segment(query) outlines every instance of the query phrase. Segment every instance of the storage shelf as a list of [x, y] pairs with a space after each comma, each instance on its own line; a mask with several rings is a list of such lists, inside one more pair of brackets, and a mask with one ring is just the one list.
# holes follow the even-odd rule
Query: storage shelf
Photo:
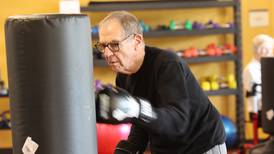
[[232, 61], [233, 61], [237, 60], [237, 56], [232, 54], [226, 54], [228, 55], [216, 56], [204, 56], [193, 58], [184, 58], [184, 60], [188, 63], [192, 64], [197, 63], [201, 63], [216, 62]]
[[[230, 61], [234, 61], [238, 58], [237, 57], [236, 55], [228, 54], [227, 55], [217, 56], [204, 56], [192, 58], [183, 58], [186, 62], [190, 64], [199, 63], [217, 62]], [[103, 59], [96, 59], [94, 58], [93, 62], [94, 66], [101, 67], [106, 67], [107, 65], [106, 61]]]
[[[236, 32], [237, 31], [233, 28], [217, 28], [215, 29], [211, 28], [207, 28], [209, 29], [193, 30], [187, 30], [183, 29], [177, 30], [164, 30], [152, 31], [144, 32], [144, 37], [147, 38], [167, 37], [170, 36], [185, 36], [194, 35], [192, 36], [199, 35], [205, 35], [222, 34], [227, 34], [231, 33], [232, 34]], [[96, 34], [92, 34], [92, 38], [97, 39], [98, 39], [98, 33]]]
[[233, 95], [237, 95], [238, 94], [238, 90], [234, 89], [221, 89], [219, 90], [209, 91], [205, 91], [205, 94], [209, 96], [220, 96]]
[[12, 148], [0, 148], [0, 153], [3, 154], [12, 154]]
[[11, 128], [0, 128], [0, 131], [7, 130], [11, 130]]
[[82, 12], [90, 11], [94, 12], [105, 11], [128, 10], [144, 10], [163, 9], [169, 9], [190, 8], [198, 8], [219, 7], [231, 7], [236, 5], [236, 2], [232, 0], [230, 1], [214, 1], [216, 0], [208, 1], [180, 1], [172, 0], [170, 1], [139, 1], [135, 1], [111, 2], [90, 2], [90, 5], [86, 6], [82, 6], [81, 9]]
[[0, 95], [0, 98], [8, 98], [10, 96], [6, 95]]

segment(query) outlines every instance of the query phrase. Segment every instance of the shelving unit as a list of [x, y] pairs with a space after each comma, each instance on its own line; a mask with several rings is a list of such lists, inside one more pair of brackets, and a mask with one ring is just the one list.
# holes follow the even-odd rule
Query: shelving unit
[[[209, 96], [214, 96], [235, 95], [236, 99], [236, 115], [237, 135], [240, 147], [243, 152], [243, 147], [245, 140], [245, 126], [244, 109], [244, 105], [242, 83], [242, 47], [241, 24], [241, 5], [240, 0], [222, 1], [213, 1], [167, 1], [169, 2], [162, 1], [158, 1], [120, 2], [91, 2], [91, 5], [86, 6], [81, 8], [81, 12], [101, 12], [121, 10], [131, 10], [133, 11], [138, 10], [142, 11], [143, 10], [170, 9], [181, 9], [200, 8], [231, 7], [233, 8], [234, 26], [231, 28], [205, 29], [188, 31], [189, 30], [177, 30], [173, 31], [165, 30], [153, 31], [145, 32], [144, 35], [145, 38], [151, 38], [173, 36], [189, 36], [212, 35], [219, 35], [230, 34], [234, 35], [234, 43], [237, 48], [237, 54], [235, 55], [230, 54], [221, 56], [211, 57], [206, 57], [188, 58], [184, 59], [190, 64], [195, 63], [222, 62], [227, 61], [232, 61], [235, 65], [235, 71], [237, 83], [237, 89], [222, 89], [214, 91], [206, 91], [205, 93]], [[101, 67], [107, 66], [104, 60], [94, 59], [94, 66]], [[98, 35], [93, 33], [92, 37], [98, 40]]]

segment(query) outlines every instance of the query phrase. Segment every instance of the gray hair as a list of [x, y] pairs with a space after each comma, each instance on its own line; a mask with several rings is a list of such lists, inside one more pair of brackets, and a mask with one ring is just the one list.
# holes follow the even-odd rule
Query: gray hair
[[268, 35], [264, 34], [260, 34], [256, 36], [255, 36], [253, 40], [253, 44], [254, 52], [258, 52], [262, 47], [268, 47], [272, 49], [274, 48], [274, 39]]
[[125, 33], [125, 35], [136, 34], [136, 33], [139, 34], [143, 35], [143, 31], [139, 21], [136, 16], [126, 11], [116, 11], [109, 13], [101, 22], [100, 20], [99, 26], [99, 30], [104, 23], [113, 19], [116, 19], [121, 24], [123, 29]]

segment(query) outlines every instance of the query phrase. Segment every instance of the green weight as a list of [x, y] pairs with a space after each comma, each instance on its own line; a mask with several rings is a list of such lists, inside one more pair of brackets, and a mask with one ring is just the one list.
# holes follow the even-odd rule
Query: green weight
[[185, 29], [190, 30], [192, 30], [192, 23], [188, 20], [185, 21], [185, 26], [184, 24]]
[[171, 20], [169, 25], [169, 29], [172, 30], [176, 30], [176, 22], [173, 20]]

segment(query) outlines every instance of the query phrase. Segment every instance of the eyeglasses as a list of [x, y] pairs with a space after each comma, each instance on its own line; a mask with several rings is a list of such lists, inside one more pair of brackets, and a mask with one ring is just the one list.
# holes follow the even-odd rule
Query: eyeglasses
[[119, 47], [121, 43], [129, 38], [131, 36], [136, 34], [131, 34], [127, 36], [126, 37], [119, 41], [112, 41], [108, 43], [103, 43], [97, 42], [95, 45], [96, 49], [100, 51], [102, 53], [104, 53], [106, 47], [108, 47], [108, 49], [109, 49], [113, 52], [118, 52], [120, 49], [120, 47]]

